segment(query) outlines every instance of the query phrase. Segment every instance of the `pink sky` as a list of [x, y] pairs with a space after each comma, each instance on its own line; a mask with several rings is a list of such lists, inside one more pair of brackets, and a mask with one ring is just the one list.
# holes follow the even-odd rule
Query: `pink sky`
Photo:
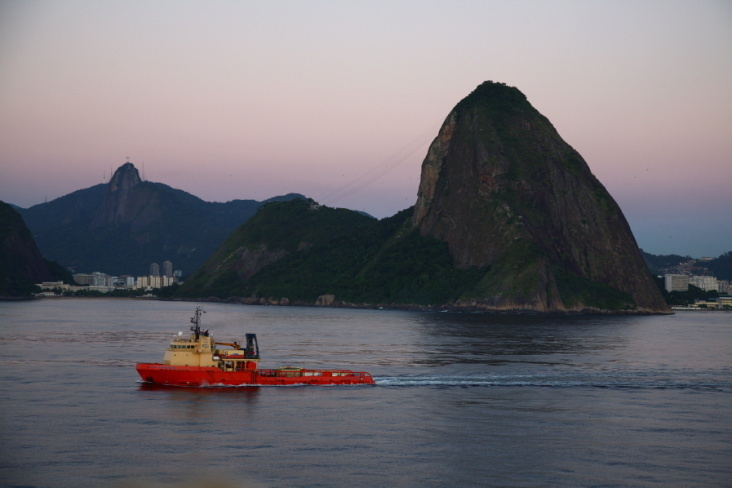
[[328, 205], [363, 210], [381, 219], [414, 204], [426, 144], [455, 104], [486, 79], [517, 86], [583, 157], [621, 206], [642, 248], [656, 254], [718, 255], [732, 249], [732, 3], [725, 1], [416, 1], [123, 1], [23, 1], [0, 1], [0, 200], [26, 207], [99, 183], [128, 158], [151, 180], [165, 183], [211, 201], [266, 198], [290, 192], [302, 193]]

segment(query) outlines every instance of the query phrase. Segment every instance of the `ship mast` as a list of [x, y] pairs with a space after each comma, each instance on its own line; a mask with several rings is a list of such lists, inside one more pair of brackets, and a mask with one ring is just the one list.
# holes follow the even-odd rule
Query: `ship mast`
[[200, 307], [196, 307], [194, 315], [191, 319], [191, 321], [194, 325], [189, 329], [194, 332], [195, 336], [195, 340], [199, 340], [201, 319], [201, 314], [206, 312]]

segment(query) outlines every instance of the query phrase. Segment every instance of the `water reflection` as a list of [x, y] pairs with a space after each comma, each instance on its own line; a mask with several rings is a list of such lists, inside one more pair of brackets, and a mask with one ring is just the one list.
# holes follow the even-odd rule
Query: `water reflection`
[[417, 327], [425, 342], [419, 347], [426, 356], [421, 364], [443, 365], [448, 364], [503, 364], [509, 362], [532, 362], [557, 361], [561, 358], [547, 358], [545, 356], [580, 355], [602, 351], [606, 352], [625, 347], [628, 341], [621, 331], [628, 326], [628, 319], [623, 317], [550, 316], [526, 315], [520, 316], [434, 313], [421, 315]]
[[178, 394], [189, 395], [201, 397], [210, 396], [216, 397], [226, 395], [237, 395], [239, 399], [248, 401], [256, 398], [260, 390], [260, 387], [251, 386], [229, 387], [211, 388], [183, 387], [167, 385], [163, 385], [141, 382], [138, 388], [139, 391], [148, 391], [169, 392], [173, 394]]
[[137, 391], [150, 394], [144, 398], [166, 407], [165, 416], [170, 420], [184, 422], [189, 425], [196, 425], [200, 427], [209, 422], [211, 418], [217, 416], [222, 409], [226, 410], [256, 407], [260, 391], [259, 387], [223, 387], [215, 388], [181, 387], [140, 383]]

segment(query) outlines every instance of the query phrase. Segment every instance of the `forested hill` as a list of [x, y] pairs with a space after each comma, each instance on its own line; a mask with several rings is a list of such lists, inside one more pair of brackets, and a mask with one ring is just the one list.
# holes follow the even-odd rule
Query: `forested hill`
[[728, 280], [732, 280], [732, 250], [714, 259], [705, 263], [706, 267], [711, 270], [714, 275], [719, 279]]
[[180, 289], [177, 294], [184, 297], [255, 297], [279, 300], [284, 297], [294, 302], [314, 303], [318, 296], [332, 294], [338, 301], [355, 304], [435, 304], [448, 303], [458, 299], [462, 292], [473, 287], [481, 275], [479, 269], [459, 270], [454, 267], [445, 243], [421, 236], [409, 225], [413, 209], [405, 210], [387, 219], [377, 220], [353, 211], [320, 206], [310, 200], [269, 203], [254, 217], [234, 232], [214, 254]]
[[723, 280], [732, 280], [732, 250], [708, 261], [702, 261], [694, 259], [689, 256], [671, 255], [654, 255], [649, 253], [643, 252], [643, 257], [650, 271], [655, 275], [665, 274], [666, 270], [672, 269], [690, 261], [695, 261], [696, 267], [702, 269], [701, 273], [707, 273], [703, 269], [707, 270], [718, 279]]

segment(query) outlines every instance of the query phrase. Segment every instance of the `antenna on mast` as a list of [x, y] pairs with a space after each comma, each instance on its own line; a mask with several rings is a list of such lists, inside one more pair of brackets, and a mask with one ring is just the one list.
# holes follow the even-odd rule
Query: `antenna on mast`
[[200, 307], [196, 307], [194, 317], [191, 318], [191, 323], [195, 325], [190, 327], [190, 330], [194, 332], [196, 341], [198, 340], [200, 335], [201, 314], [206, 312]]
[[146, 181], [145, 172], [145, 164], [143, 160], [142, 165], [142, 180], [145, 181]]

